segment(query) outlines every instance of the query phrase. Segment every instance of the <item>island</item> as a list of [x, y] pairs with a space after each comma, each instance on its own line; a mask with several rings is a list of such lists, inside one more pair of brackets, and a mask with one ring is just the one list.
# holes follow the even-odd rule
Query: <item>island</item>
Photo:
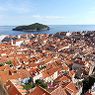
[[49, 26], [37, 23], [36, 23], [29, 25], [17, 26], [17, 27], [11, 30], [16, 31], [25, 31], [29, 32], [36, 31], [46, 31], [50, 29], [50, 27]]

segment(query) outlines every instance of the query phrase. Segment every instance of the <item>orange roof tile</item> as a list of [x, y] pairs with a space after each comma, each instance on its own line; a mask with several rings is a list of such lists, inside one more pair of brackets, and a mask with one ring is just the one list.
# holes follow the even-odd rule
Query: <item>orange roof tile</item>
[[33, 88], [35, 89], [28, 95], [50, 95], [50, 94], [41, 88], [37, 86], [38, 87]]
[[65, 90], [75, 93], [79, 92], [78, 91], [78, 90], [75, 85], [75, 84], [71, 82], [65, 87], [67, 89]]

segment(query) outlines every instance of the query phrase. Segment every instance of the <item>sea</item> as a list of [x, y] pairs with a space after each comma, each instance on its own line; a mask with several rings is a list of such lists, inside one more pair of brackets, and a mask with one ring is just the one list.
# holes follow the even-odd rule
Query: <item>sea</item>
[[72, 32], [86, 31], [95, 31], [95, 25], [49, 25], [50, 29], [49, 31], [41, 31], [37, 32], [39, 31], [32, 32], [28, 32], [24, 31], [25, 32], [19, 31], [13, 31], [12, 29], [16, 27], [17, 26], [0, 26], [0, 35], [14, 35], [27, 34], [32, 34], [30, 33], [37, 34], [54, 34], [58, 32], [69, 32], [67, 31]]

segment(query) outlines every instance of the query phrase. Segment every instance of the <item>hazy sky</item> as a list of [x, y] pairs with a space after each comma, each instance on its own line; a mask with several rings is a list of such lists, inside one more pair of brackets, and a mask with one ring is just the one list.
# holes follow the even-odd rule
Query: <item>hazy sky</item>
[[60, 24], [95, 24], [95, 0], [0, 0], [0, 25], [15, 25], [26, 24], [30, 24], [35, 22], [39, 22], [45, 24], [55, 24], [53, 25]]

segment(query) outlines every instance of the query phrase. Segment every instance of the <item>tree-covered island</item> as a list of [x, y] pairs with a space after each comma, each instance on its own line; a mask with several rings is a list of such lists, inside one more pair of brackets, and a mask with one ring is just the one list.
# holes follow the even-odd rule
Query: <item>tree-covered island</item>
[[37, 23], [35, 23], [30, 25], [25, 26], [27, 25], [21, 26], [17, 26], [17, 27], [12, 30], [14, 31], [25, 31], [29, 32], [36, 31], [46, 31], [50, 29], [50, 27], [49, 26]]

